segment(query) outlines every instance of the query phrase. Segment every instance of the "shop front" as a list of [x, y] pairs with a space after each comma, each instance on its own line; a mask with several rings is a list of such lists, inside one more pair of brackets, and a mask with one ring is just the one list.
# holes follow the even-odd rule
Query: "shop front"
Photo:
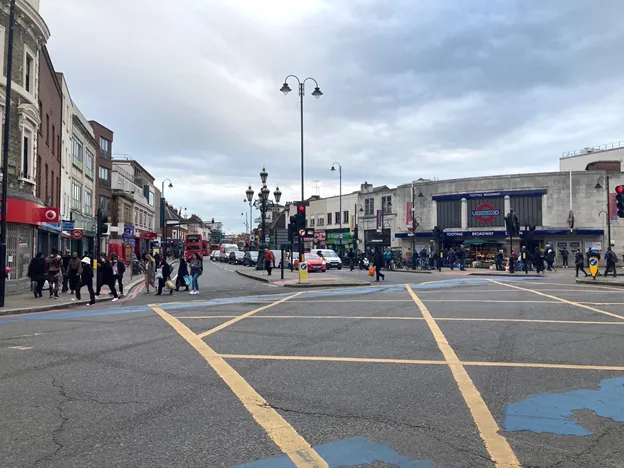
[[151, 251], [151, 243], [157, 239], [157, 233], [150, 231], [135, 229], [134, 234], [134, 244], [133, 249], [138, 258], [143, 254]]
[[95, 218], [86, 216], [76, 211], [71, 212], [72, 221], [74, 221], [74, 228], [71, 234], [71, 244], [70, 251], [79, 253], [77, 255], [86, 255], [93, 258], [95, 250], [95, 243], [97, 224]]
[[331, 249], [338, 253], [340, 256], [344, 256], [345, 252], [353, 248], [353, 233], [349, 232], [349, 228], [345, 228], [341, 229], [325, 230], [325, 244], [327, 249]]
[[[374, 254], [375, 248], [379, 247], [383, 249], [391, 246], [391, 228], [384, 228], [383, 233], [379, 232], [375, 229], [364, 230], [364, 243], [365, 253], [370, 256]], [[396, 233], [395, 237], [399, 235]], [[402, 234], [408, 234], [406, 233], [399, 233]]]
[[37, 252], [41, 252], [47, 255], [54, 249], [61, 251], [61, 242], [60, 242], [62, 231], [58, 224], [48, 223], [42, 223], [38, 225], [37, 234]]

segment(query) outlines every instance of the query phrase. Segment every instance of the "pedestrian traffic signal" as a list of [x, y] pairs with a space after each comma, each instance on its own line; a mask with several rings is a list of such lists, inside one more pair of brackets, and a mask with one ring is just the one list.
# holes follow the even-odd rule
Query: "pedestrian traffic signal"
[[616, 195], [616, 200], [617, 216], [620, 218], [624, 218], [624, 185], [620, 185], [615, 187]]

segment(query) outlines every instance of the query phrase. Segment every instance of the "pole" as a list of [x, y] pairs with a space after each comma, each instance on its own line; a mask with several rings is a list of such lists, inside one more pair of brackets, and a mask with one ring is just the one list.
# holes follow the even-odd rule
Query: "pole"
[[608, 240], [608, 244], [607, 248], [611, 248], [611, 226], [610, 203], [610, 178], [608, 174], [607, 174], [605, 178], [606, 180], [607, 202], [607, 222]]
[[353, 253], [354, 261], [357, 260], [358, 255], [357, 246], [357, 238], [356, 234], [358, 233], [357, 222], [357, 203], [355, 203], [354, 206], [354, 217], [355, 215], [354, 222], [353, 244]]
[[263, 258], [261, 257], [263, 254], [262, 248], [265, 247], [266, 229], [266, 201], [261, 191], [260, 196], [261, 205], [260, 203], [261, 217], [261, 238], [258, 247], [258, 251], [257, 270], [263, 270], [264, 268]]
[[343, 255], [342, 248], [342, 235], [343, 237], [342, 230], [343, 219], [342, 204], [342, 168], [340, 164], [339, 167], [339, 199], [340, 221], [339, 225], [340, 229], [340, 233], [339, 236], [340, 246], [339, 248], [341, 257]]
[[410, 260], [411, 265], [414, 270], [416, 269], [415, 260], [415, 248], [416, 244], [415, 235], [416, 227], [415, 204], [415, 191], [414, 182], [412, 182], [412, 239], [412, 257]]
[[95, 274], [97, 291], [100, 291], [101, 285], [101, 275], [98, 275], [98, 261], [100, 257], [100, 246], [102, 233], [101, 232], [102, 211], [98, 207], [96, 218], [97, 216], [96, 237], [96, 244], [94, 250], [94, 259], [92, 259], [94, 272]]
[[5, 105], [5, 119], [3, 139], [2, 164], [2, 198], [0, 208], [0, 212], [2, 217], [0, 231], [0, 307], [5, 307], [6, 277], [5, 273], [7, 254], [7, 209], [8, 187], [8, 159], [10, 128], [10, 115], [12, 83], [13, 41], [14, 36], [15, 14], [15, 6], [16, 0], [11, 0], [10, 7], [9, 30], [8, 34], [7, 71], [6, 96]]
[[[304, 194], [304, 118], [303, 109], [305, 89], [304, 88], [304, 83], [299, 83], [300, 105], [300, 131], [301, 160], [301, 199], [302, 203], [305, 199]], [[301, 236], [299, 236], [299, 248], [300, 262], [303, 263], [304, 261], [303, 240]], [[306, 226], [307, 228], [307, 221]]]

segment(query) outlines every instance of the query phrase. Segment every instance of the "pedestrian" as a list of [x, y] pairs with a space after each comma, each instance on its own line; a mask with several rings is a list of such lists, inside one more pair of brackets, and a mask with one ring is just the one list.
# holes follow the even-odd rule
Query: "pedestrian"
[[189, 294], [199, 294], [198, 278], [203, 272], [203, 261], [201, 257], [197, 253], [193, 253], [189, 264], [192, 281], [192, 290]]
[[155, 280], [156, 270], [156, 266], [155, 259], [150, 254], [146, 254], [144, 262], [144, 282], [146, 289], [146, 295], [150, 292], [149, 288], [151, 286], [156, 289]]
[[34, 297], [38, 298], [42, 297], [42, 290], [44, 286], [46, 279], [46, 260], [44, 257], [42, 252], [38, 252], [35, 257], [31, 261], [28, 270], [28, 276], [33, 284], [32, 283]]
[[93, 281], [94, 275], [93, 268], [91, 264], [91, 259], [86, 256], [81, 260], [82, 268], [80, 278], [76, 291], [76, 300], [81, 300], [81, 288], [86, 285], [89, 295], [89, 301], [88, 305], [92, 305], [95, 304], [95, 295], [93, 287]]
[[105, 253], [100, 254], [100, 259], [98, 263], [98, 269], [101, 273], [101, 281], [98, 285], [97, 289], [98, 289], [94, 296], [99, 296], [101, 291], [101, 287], [105, 285], [108, 286], [113, 296], [113, 302], [118, 301], [118, 295], [115, 286], [115, 280], [112, 265]]
[[264, 262], [265, 268], [267, 271], [267, 275], [269, 276], [271, 275], [272, 267], [273, 267], [275, 262], [275, 258], [272, 252], [267, 248], [265, 248], [264, 255]]
[[467, 253], [465, 248], [463, 244], [462, 244], [458, 250], [457, 254], [457, 258], [459, 263], [460, 270], [463, 271], [465, 270], [465, 262]]
[[508, 269], [509, 273], [514, 274], [515, 272], [516, 255], [514, 251], [512, 250], [508, 260]]
[[384, 256], [379, 248], [376, 247], [374, 255], [373, 266], [375, 267], [376, 277], [376, 282], [380, 282], [379, 281], [380, 276], [385, 281], [385, 275], [381, 272], [383, 265], [384, 267], [385, 260]]
[[74, 252], [68, 263], [67, 275], [69, 286], [70, 293], [73, 295], [79, 286], [80, 276], [82, 273], [82, 262], [78, 256], [78, 252]]
[[53, 249], [51, 253], [46, 260], [45, 266], [46, 270], [46, 274], [49, 285], [50, 298], [54, 297], [54, 298], [58, 299], [58, 295], [59, 287], [63, 280], [62, 258], [56, 249]]
[[617, 271], [616, 264], [618, 260], [617, 255], [613, 252], [611, 247], [608, 247], [607, 251], [605, 254], [606, 268], [604, 274], [605, 277], [607, 277], [609, 272], [613, 270], [613, 277], [616, 278], [617, 276]]
[[523, 268], [522, 268], [526, 275], [527, 273], [528, 275], [529, 267], [529, 255], [528, 255], [526, 250], [526, 246], [522, 246], [520, 256], [520, 258], [522, 262]]
[[188, 270], [188, 266], [186, 261], [184, 257], [180, 257], [178, 270], [176, 280], [175, 289], [178, 293], [181, 287], [185, 287], [185, 292], [189, 292], [189, 287], [185, 281], [185, 277], [189, 274]]
[[386, 269], [391, 269], [392, 254], [390, 250], [391, 249], [386, 249], [384, 253], [383, 254], [384, 261]]
[[63, 276], [62, 285], [62, 293], [69, 292], [70, 289], [68, 285], [69, 279], [69, 263], [72, 257], [69, 249], [65, 249], [65, 253], [62, 257], [63, 272], [64, 272]]
[[561, 252], [562, 260], [562, 264], [563, 268], [568, 268], [568, 263], [569, 253], [566, 246], [565, 246]]
[[453, 272], [454, 268], [454, 267], [457, 260], [457, 256], [454, 249], [452, 247], [448, 252], [447, 256], [448, 260], [448, 265]]
[[504, 271], [503, 262], [504, 264], [504, 255], [502, 250], [499, 250], [495, 256], [495, 261], [496, 271]]
[[584, 258], [583, 254], [579, 248], [576, 252], [575, 257], [576, 278], [578, 276], [580, 270], [585, 275], [585, 277], [589, 276], [584, 269]]
[[[158, 287], [157, 291], [156, 296], [162, 295], [162, 291], [166, 284], [168, 280], [170, 280], [171, 271], [171, 267], [163, 256], [159, 265], [156, 271], [156, 278], [158, 281]], [[173, 288], [171, 288], [169, 294], [173, 294]]]
[[548, 271], [552, 271], [554, 269], [556, 272], [556, 267], [554, 267], [555, 255], [555, 251], [551, 248], [550, 247], [547, 251], [546, 255], [547, 269]]
[[111, 256], [112, 269], [113, 279], [113, 283], [117, 283], [119, 287], [119, 296], [123, 296], [123, 277], [125, 270], [125, 265], [123, 261], [119, 261], [117, 254], [113, 253]]
[[355, 254], [353, 249], [350, 249], [347, 254], [348, 256], [350, 268], [350, 271], [353, 271], [355, 266]]

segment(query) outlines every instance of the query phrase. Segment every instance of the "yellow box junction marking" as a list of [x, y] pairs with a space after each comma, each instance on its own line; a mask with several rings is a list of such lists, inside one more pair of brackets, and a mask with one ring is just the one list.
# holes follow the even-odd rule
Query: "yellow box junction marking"
[[273, 302], [263, 306], [236, 317], [222, 324], [202, 333], [197, 336], [201, 339], [225, 328], [237, 322], [253, 315], [254, 314], [267, 309], [276, 305], [282, 304], [290, 299], [302, 294], [302, 292], [298, 292], [275, 302]]
[[268, 404], [228, 363], [197, 335], [177, 319], [157, 306], [151, 308], [186, 340], [207, 362], [218, 375], [229, 387], [257, 422], [284, 454], [288, 456], [297, 467], [304, 468], [328, 468], [328, 465], [312, 447], [307, 441], [303, 439], [289, 423], [272, 408]]
[[455, 352], [449, 344], [441, 330], [425, 305], [414, 292], [410, 286], [406, 283], [406, 289], [420, 310], [432, 333], [436, 342], [446, 361], [477, 426], [481, 437], [490, 456], [497, 467], [520, 467], [520, 463], [506, 439], [499, 434], [499, 427], [482, 397]]
[[586, 309], [595, 312], [613, 317], [624, 320], [624, 316], [619, 315], [589, 306], [581, 303], [568, 300], [555, 296], [551, 295], [535, 290], [521, 287], [514, 285], [504, 283], [494, 280], [488, 280], [494, 283], [511, 288], [532, 293], [568, 304], [574, 306]]

